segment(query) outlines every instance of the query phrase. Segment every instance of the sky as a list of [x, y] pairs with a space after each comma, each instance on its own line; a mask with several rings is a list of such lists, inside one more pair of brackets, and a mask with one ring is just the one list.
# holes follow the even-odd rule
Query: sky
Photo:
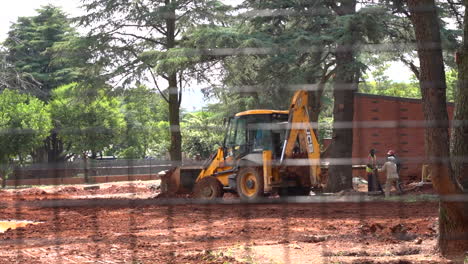
[[[2, 7], [0, 10], [0, 42], [6, 38], [11, 23], [16, 21], [18, 17], [25, 16], [32, 16], [36, 15], [35, 10], [45, 5], [50, 4], [60, 7], [70, 16], [77, 16], [83, 14], [83, 11], [79, 8], [80, 4], [80, 0], [4, 0], [2, 3]], [[204, 98], [202, 93], [200, 91], [200, 87], [196, 85], [192, 85], [191, 88], [186, 91], [182, 102], [182, 107], [189, 111], [197, 110], [208, 103]], [[400, 82], [407, 81], [410, 79], [411, 74], [408, 68], [401, 63], [393, 63], [386, 73], [388, 74], [391, 80]], [[232, 0], [227, 1], [231, 2]]]
[[2, 7], [0, 10], [0, 40], [4, 40], [6, 37], [10, 27], [11, 23], [16, 21], [18, 17], [25, 16], [32, 16], [36, 15], [35, 10], [45, 5], [50, 4], [61, 7], [67, 14], [72, 16], [76, 16], [80, 14], [79, 1], [75, 0], [3, 0], [2, 3]]

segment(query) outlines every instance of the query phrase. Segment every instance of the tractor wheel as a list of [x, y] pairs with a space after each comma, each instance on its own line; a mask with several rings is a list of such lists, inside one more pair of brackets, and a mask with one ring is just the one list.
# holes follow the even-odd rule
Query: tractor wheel
[[264, 183], [263, 176], [258, 169], [250, 167], [242, 168], [239, 172], [237, 176], [237, 192], [241, 199], [248, 200], [253, 200], [257, 198], [262, 197], [264, 193]]
[[196, 198], [208, 200], [211, 200], [222, 197], [224, 193], [222, 184], [214, 177], [210, 176], [203, 178], [195, 184], [194, 188], [193, 195]]

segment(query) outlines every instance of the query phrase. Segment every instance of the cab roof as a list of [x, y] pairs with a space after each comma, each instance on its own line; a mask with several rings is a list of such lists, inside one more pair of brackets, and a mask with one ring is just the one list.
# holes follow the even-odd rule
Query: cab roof
[[235, 115], [236, 117], [241, 116], [251, 115], [268, 114], [289, 114], [289, 111], [277, 110], [259, 109], [255, 109], [257, 110], [251, 110], [240, 112]]

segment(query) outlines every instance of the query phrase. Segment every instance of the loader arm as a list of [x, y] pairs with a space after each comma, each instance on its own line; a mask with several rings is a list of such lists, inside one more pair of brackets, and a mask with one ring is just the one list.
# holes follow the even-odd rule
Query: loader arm
[[217, 176], [218, 180], [225, 186], [229, 185], [228, 184], [228, 177], [229, 173], [233, 173], [232, 159], [233, 158], [229, 157], [225, 160], [224, 149], [225, 148], [221, 147], [217, 150], [216, 154], [209, 164], [206, 167], [202, 169], [197, 178], [196, 181], [197, 182], [204, 178], [208, 176]]
[[[306, 91], [302, 90], [298, 90], [294, 94], [289, 110], [289, 114], [288, 123], [289, 129], [287, 129], [280, 160], [280, 165], [288, 166], [289, 165], [309, 166], [310, 170], [310, 182], [312, 185], [316, 185], [320, 183], [320, 153], [319, 144], [310, 121], [308, 110], [308, 96]], [[293, 152], [297, 142], [299, 143], [299, 148], [307, 151], [307, 158], [292, 160], [293, 156]]]

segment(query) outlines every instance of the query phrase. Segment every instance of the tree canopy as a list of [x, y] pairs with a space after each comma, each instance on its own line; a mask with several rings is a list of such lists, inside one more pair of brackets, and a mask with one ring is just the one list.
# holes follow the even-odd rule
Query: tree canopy
[[118, 154], [123, 157], [128, 158], [144, 158], [148, 156], [164, 156], [168, 149], [168, 114], [167, 102], [155, 91], [151, 90], [144, 86], [140, 85], [135, 88], [129, 89], [123, 92], [122, 110], [125, 116], [126, 126], [122, 141], [118, 147]]
[[96, 96], [86, 97], [82, 97], [77, 82], [71, 84], [62, 86], [53, 90], [51, 101], [49, 105], [50, 111], [55, 124], [56, 131], [59, 137], [73, 154], [81, 154], [88, 151], [94, 156], [105, 148], [117, 143], [122, 135], [125, 125], [124, 115], [120, 110], [120, 101], [116, 98], [107, 95], [105, 89], [98, 90]]
[[[88, 57], [82, 50], [73, 56], [70, 52], [65, 56], [59, 50], [66, 45], [68, 51], [72, 50], [71, 47], [79, 47], [79, 38], [69, 19], [62, 10], [52, 5], [48, 5], [36, 10], [38, 15], [30, 17], [20, 17], [11, 27], [7, 38], [3, 44], [6, 49], [6, 62], [14, 66], [15, 71], [21, 74], [22, 78], [38, 84], [37, 89], [32, 89], [28, 91], [44, 100], [50, 99], [50, 91], [57, 87], [77, 80], [83, 75], [82, 70]], [[80, 46], [84, 49], [84, 44]]]
[[5, 179], [9, 168], [15, 159], [19, 158], [21, 160], [31, 153], [34, 149], [42, 144], [42, 142], [48, 135], [52, 126], [51, 118], [44, 103], [37, 99], [29, 95], [12, 90], [6, 89], [0, 92], [0, 145], [2, 146], [0, 149], [0, 173], [2, 178]]
[[[149, 78], [154, 86], [168, 103], [171, 140], [170, 156], [175, 161], [181, 160], [180, 106], [185, 83], [195, 75], [196, 69], [187, 57], [181, 57], [175, 49], [180, 47], [179, 43], [184, 33], [190, 31], [194, 26], [202, 24], [213, 24], [229, 9], [219, 1], [211, 0], [195, 1], [191, 0], [179, 1], [119, 0], [82, 0], [87, 14], [81, 18], [81, 25], [92, 27], [90, 35], [98, 40], [96, 50], [101, 52], [96, 56], [106, 64], [114, 66], [110, 75], [122, 77], [124, 85], [130, 83], [137, 78]], [[198, 71], [201, 75], [204, 71]]]

